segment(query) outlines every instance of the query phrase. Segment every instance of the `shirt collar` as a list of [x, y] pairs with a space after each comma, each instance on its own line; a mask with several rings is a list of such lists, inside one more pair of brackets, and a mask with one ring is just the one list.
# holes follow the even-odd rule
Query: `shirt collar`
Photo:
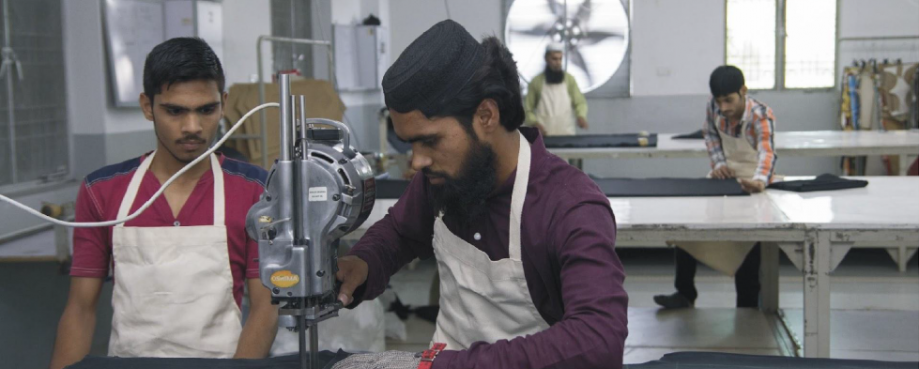
[[[548, 153], [542, 138], [537, 129], [530, 127], [520, 127], [519, 130], [530, 144], [531, 152], [531, 158], [530, 177], [535, 178], [540, 171], [540, 166], [536, 164], [541, 161]], [[505, 181], [501, 184], [497, 190], [491, 197], [495, 197], [504, 196], [512, 194], [515, 181], [516, 168]], [[529, 183], [534, 183], [531, 179]]]

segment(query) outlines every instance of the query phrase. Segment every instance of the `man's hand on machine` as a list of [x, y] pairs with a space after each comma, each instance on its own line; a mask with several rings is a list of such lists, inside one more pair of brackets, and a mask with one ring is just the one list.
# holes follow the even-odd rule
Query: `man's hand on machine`
[[352, 355], [345, 359], [335, 364], [331, 369], [415, 369], [419, 367], [422, 357], [422, 353], [417, 353], [401, 351], [387, 351], [382, 353], [360, 354]]
[[712, 170], [711, 175], [712, 178], [721, 179], [728, 179], [736, 177], [734, 171], [730, 169], [727, 165], [722, 165]]
[[353, 300], [353, 294], [355, 290], [366, 282], [369, 270], [367, 263], [356, 256], [345, 256], [338, 259], [338, 271], [336, 275], [337, 280], [341, 282], [340, 290], [338, 299], [346, 306], [350, 305]]
[[738, 181], [742, 187], [743, 191], [750, 193], [759, 193], [764, 191], [767, 185], [762, 181], [758, 180], [746, 179], [738, 179]]

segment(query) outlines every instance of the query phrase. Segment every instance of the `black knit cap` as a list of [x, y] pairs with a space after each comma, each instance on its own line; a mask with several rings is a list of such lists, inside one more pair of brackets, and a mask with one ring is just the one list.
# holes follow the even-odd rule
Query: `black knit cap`
[[476, 70], [482, 65], [485, 58], [485, 48], [459, 24], [451, 20], [444, 20], [430, 28], [408, 46], [384, 75], [382, 83], [386, 106], [398, 112], [405, 113], [415, 110], [419, 110], [428, 117], [435, 115], [469, 82]]

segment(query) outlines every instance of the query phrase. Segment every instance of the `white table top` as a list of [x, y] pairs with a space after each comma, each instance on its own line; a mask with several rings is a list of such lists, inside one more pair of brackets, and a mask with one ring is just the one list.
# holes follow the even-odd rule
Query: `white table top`
[[[901, 131], [804, 131], [776, 132], [775, 141], [777, 154], [781, 156], [836, 156], [849, 155], [853, 156], [870, 155], [919, 155], [919, 130]], [[708, 157], [704, 141], [700, 139], [673, 139], [674, 134], [658, 134], [658, 147], [614, 148], [554, 148], [548, 151], [565, 158], [675, 158]]]
[[[787, 219], [782, 212], [771, 203], [769, 197], [764, 194], [748, 196], [700, 197], [614, 197], [608, 198], [615, 215], [618, 229], [649, 226], [700, 227], [709, 228], [722, 227], [761, 228], [787, 223]], [[381, 219], [397, 200], [393, 199], [378, 199], [371, 214], [361, 228], [367, 228]]]
[[[721, 197], [619, 197], [609, 198], [617, 223], [618, 238], [623, 242], [640, 244], [644, 242], [662, 243], [672, 240], [767, 240], [775, 238], [783, 240], [789, 240], [803, 236], [803, 229], [799, 229], [789, 222], [782, 212], [774, 206], [765, 193], [751, 196]], [[367, 229], [382, 218], [397, 200], [393, 199], [378, 199], [371, 214], [360, 228], [346, 237], [354, 239], [361, 237]]]
[[[904, 229], [919, 230], [919, 177], [851, 177], [855, 179], [864, 179], [869, 181], [868, 187], [833, 191], [800, 193], [775, 190], [767, 190], [768, 197], [783, 212], [790, 222], [805, 224], [810, 227], [831, 229], [883, 230]], [[806, 179], [809, 177], [787, 177], [786, 180]]]

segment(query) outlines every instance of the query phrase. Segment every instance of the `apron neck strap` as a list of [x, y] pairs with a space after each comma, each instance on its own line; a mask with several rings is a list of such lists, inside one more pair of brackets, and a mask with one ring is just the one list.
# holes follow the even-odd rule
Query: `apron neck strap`
[[531, 151], [529, 141], [518, 131], [520, 141], [518, 153], [518, 160], [511, 202], [511, 216], [509, 226], [509, 258], [515, 260], [521, 260], [521, 229], [522, 211], [526, 196], [528, 184], [531, 162]]
[[214, 191], [214, 208], [213, 212], [214, 216], [214, 225], [225, 225], [225, 192], [224, 179], [221, 166], [216, 154], [211, 154], [210, 156], [212, 175], [213, 173]]
[[[142, 161], [140, 165], [135, 171], [129, 184], [119, 209], [116, 219], [122, 219], [128, 216], [131, 208], [135, 200], [144, 176], [149, 169], [156, 152], [154, 151]], [[225, 225], [225, 197], [224, 180], [218, 158], [214, 153], [209, 156], [214, 180], [214, 225]], [[120, 223], [115, 227], [124, 227], [124, 223]]]

